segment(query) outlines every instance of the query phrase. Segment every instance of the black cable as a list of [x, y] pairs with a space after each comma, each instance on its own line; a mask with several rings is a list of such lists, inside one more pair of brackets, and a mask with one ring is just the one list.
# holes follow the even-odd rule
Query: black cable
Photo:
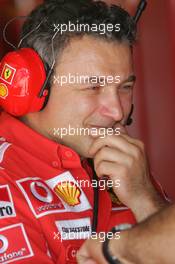
[[3, 35], [3, 39], [5, 42], [6, 43], [10, 46], [15, 50], [17, 50], [17, 47], [13, 45], [10, 41], [8, 41], [6, 34], [7, 29], [10, 24], [14, 21], [18, 19], [24, 19], [27, 17], [25, 16], [19, 16], [15, 17], [9, 20], [6, 24], [3, 29], [3, 33], [2, 31]]
[[[98, 217], [98, 208], [99, 198], [98, 187], [98, 183], [96, 186], [96, 187], [93, 188], [94, 192], [94, 199], [93, 214], [92, 228], [92, 232], [96, 232], [97, 231]], [[94, 181], [98, 182], [98, 178], [95, 171], [93, 161], [92, 159], [88, 159], [88, 161], [93, 171], [93, 180], [96, 180]]]

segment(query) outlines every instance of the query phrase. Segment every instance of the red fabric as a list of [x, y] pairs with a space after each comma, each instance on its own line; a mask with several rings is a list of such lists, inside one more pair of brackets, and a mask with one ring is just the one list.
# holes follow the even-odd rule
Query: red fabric
[[[66, 230], [80, 235], [82, 228], [85, 234], [90, 234], [93, 214], [93, 189], [91, 185], [81, 186], [74, 196], [69, 189], [66, 197], [71, 198], [80, 193], [74, 205], [71, 204], [72, 200], [66, 200], [58, 191], [61, 181], [65, 182], [70, 181], [76, 185], [77, 180], [86, 180], [90, 182], [92, 175], [91, 169], [84, 161], [82, 166], [79, 156], [71, 149], [50, 140], [38, 134], [34, 131], [15, 118], [3, 112], [0, 116], [0, 189], [0, 205], [2, 201], [3, 209], [0, 207], [0, 233], [3, 237], [4, 252], [0, 254], [0, 262], [5, 264], [9, 257], [13, 261], [21, 263], [57, 263], [61, 264], [68, 263], [75, 263], [75, 253], [84, 241], [83, 239], [59, 240], [59, 230], [62, 230], [66, 236]], [[99, 197], [98, 232], [109, 231], [115, 224], [127, 223], [135, 224], [135, 218], [129, 209], [118, 204], [112, 205], [110, 197], [107, 191], [99, 190]], [[22, 247], [26, 250], [20, 251]], [[48, 254], [52, 255], [49, 258]]]
[[141, 18], [138, 25], [138, 41], [135, 50], [135, 65], [137, 80], [134, 99], [135, 103], [134, 122], [130, 130], [133, 136], [140, 139], [145, 143], [151, 167], [166, 191], [171, 198], [175, 198], [174, 177], [175, 166], [173, 149], [175, 149], [175, 136], [174, 138], [175, 124], [174, 120], [175, 112], [174, 102], [175, 94], [174, 84], [175, 74], [174, 75], [175, 64], [174, 54], [175, 18], [174, 14], [175, 8], [175, 1], [173, 0], [168, 1], [161, 0], [157, 1], [148, 1], [148, 5]]

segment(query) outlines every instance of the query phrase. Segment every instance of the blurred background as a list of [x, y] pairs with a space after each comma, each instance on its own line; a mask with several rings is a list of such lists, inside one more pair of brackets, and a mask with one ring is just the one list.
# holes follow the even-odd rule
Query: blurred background
[[[169, 196], [173, 201], [175, 198], [175, 159], [174, 155], [175, 151], [175, 86], [175, 29], [175, 0], [148, 0], [148, 5], [146, 10], [143, 14], [139, 23], [138, 30], [138, 40], [134, 52], [135, 67], [137, 78], [137, 83], [135, 89], [135, 96], [134, 103], [135, 107], [134, 114], [134, 122], [129, 130], [132, 135], [144, 141], [147, 151], [153, 174], [159, 180]], [[42, 2], [41, 0], [0, 0], [0, 60], [7, 51], [12, 50], [3, 40], [2, 35], [2, 31], [5, 25], [8, 21], [16, 16], [26, 16], [34, 7]], [[7, 33], [8, 40], [16, 46], [19, 41], [19, 34], [23, 19], [14, 21], [8, 28]], [[105, 0], [110, 3], [120, 4], [132, 14], [134, 14], [139, 0]]]

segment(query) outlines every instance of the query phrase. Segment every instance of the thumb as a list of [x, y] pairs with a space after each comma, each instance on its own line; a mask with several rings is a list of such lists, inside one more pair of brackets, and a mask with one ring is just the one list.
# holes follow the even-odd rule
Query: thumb
[[[85, 260], [87, 261], [83, 261], [82, 264], [96, 264], [98, 263], [93, 260]], [[79, 263], [81, 264], [81, 262]]]

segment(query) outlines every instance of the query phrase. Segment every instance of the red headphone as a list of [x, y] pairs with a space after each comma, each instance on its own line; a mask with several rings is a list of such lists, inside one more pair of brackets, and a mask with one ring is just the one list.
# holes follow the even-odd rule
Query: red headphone
[[20, 49], [6, 54], [1, 61], [0, 66], [0, 106], [7, 112], [12, 115], [17, 116], [21, 116], [26, 114], [30, 112], [36, 112], [41, 110], [44, 105], [46, 98], [48, 94], [48, 90], [46, 87], [48, 79], [46, 76], [46, 71], [43, 63], [39, 55], [33, 49], [29, 48], [22, 48]]

